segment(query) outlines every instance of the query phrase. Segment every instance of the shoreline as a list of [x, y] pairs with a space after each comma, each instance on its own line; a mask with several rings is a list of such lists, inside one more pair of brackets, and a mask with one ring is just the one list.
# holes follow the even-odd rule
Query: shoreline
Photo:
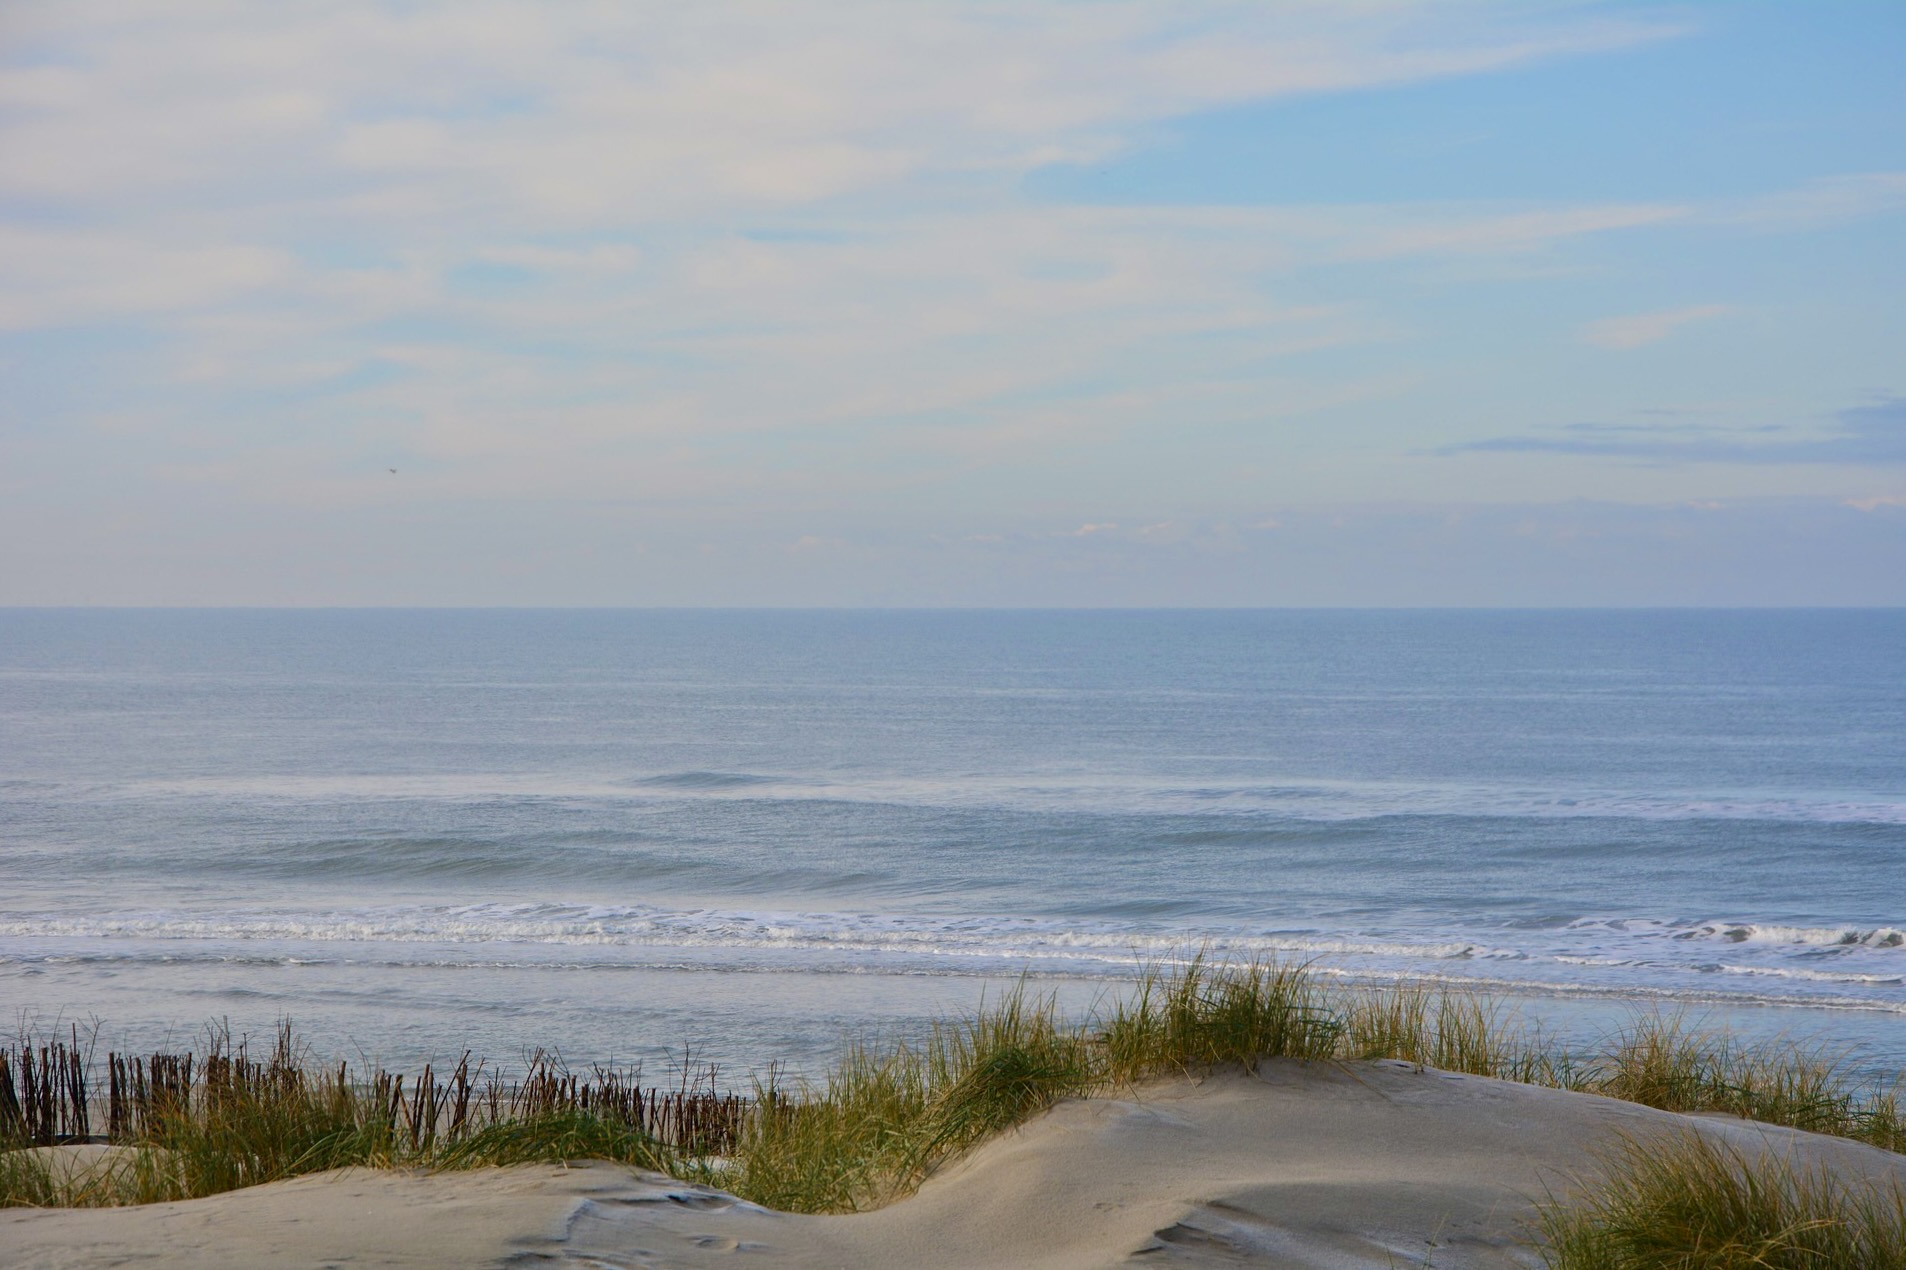
[[[520, 1060], [525, 1035], [583, 1065], [641, 1066], [663, 1085], [678, 1077], [686, 1044], [694, 1064], [740, 1075], [774, 1066], [784, 1072], [823, 1080], [844, 1049], [864, 1040], [919, 1042], [941, 1021], [965, 1014], [976, 999], [997, 1000], [1022, 984], [1038, 996], [1055, 995], [1067, 1014], [1083, 1016], [1139, 984], [1142, 966], [1087, 976], [1025, 970], [949, 976], [774, 969], [742, 973], [723, 968], [640, 969], [617, 975], [612, 989], [592, 987], [561, 1010], [528, 1019], [453, 1018], [433, 1009], [395, 1025], [381, 1007], [344, 1005], [327, 996], [282, 999], [262, 1008], [220, 1011], [233, 1032], [265, 1037], [288, 1016], [294, 1019], [317, 1061], [375, 1063], [401, 1071], [454, 1063], [463, 1052]], [[1851, 1004], [1713, 992], [1707, 996], [1661, 995], [1610, 987], [1529, 984], [1495, 978], [1379, 974], [1311, 960], [1314, 977], [1346, 992], [1424, 990], [1485, 997], [1530, 1030], [1573, 1052], [1594, 1052], [1641, 1017], [1673, 1017], [1750, 1042], [1808, 1041], [1847, 1055], [1862, 1075], [1886, 1078], [1906, 1068], [1906, 1012], [1885, 1003]], [[203, 1045], [209, 1022], [181, 1014], [141, 1013], [95, 1013], [98, 1051], [149, 1052]], [[26, 1014], [24, 1031], [67, 1033], [73, 1015], [47, 1011]], [[479, 983], [461, 986], [463, 994], [482, 993]], [[1189, 961], [1191, 951], [1165, 964]]]

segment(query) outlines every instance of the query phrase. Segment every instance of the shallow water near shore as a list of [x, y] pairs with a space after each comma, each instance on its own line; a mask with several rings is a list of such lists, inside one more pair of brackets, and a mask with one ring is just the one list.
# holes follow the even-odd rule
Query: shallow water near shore
[[288, 1014], [319, 1051], [395, 1061], [556, 1045], [574, 1060], [700, 1058], [736, 1071], [776, 1060], [813, 1070], [854, 1033], [906, 1034], [1008, 989], [1020, 972], [1076, 1010], [1118, 990], [1139, 964], [1207, 944], [1216, 955], [1313, 959], [1324, 973], [1358, 980], [1433, 979], [1504, 995], [1561, 1035], [1590, 1038], [1634, 1007], [1678, 1009], [1755, 1034], [1818, 1033], [1897, 1070], [1906, 1051], [1906, 612], [1200, 612], [60, 611], [0, 610], [0, 999], [10, 1022], [103, 1021], [101, 1044], [125, 1048], [189, 1042], [210, 1018], [261, 1034]]

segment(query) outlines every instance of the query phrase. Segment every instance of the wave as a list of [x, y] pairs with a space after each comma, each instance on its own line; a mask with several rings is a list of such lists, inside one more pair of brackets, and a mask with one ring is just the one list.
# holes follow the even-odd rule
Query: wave
[[613, 806], [662, 800], [821, 802], [920, 809], [1045, 814], [1275, 819], [1324, 823], [1383, 819], [1698, 822], [1703, 821], [1886, 827], [1906, 825], [1906, 799], [1880, 796], [1532, 788], [1472, 783], [1287, 779], [1188, 783], [1135, 774], [1093, 780], [1033, 774], [975, 773], [872, 778], [836, 773], [768, 773], [693, 769], [642, 774], [553, 772], [362, 774], [266, 774], [101, 784], [51, 781], [8, 786], [8, 798], [124, 804], [148, 800], [326, 807], [367, 802], [428, 802], [479, 805], [533, 800]]
[[363, 879], [369, 877], [417, 879], [440, 883], [552, 876], [654, 880], [706, 870], [706, 864], [681, 852], [661, 849], [633, 834], [596, 832], [564, 835], [547, 834], [498, 838], [451, 836], [420, 837], [384, 836], [316, 840], [261, 851], [245, 844], [210, 850], [194, 865], [224, 873], [305, 879]]
[[1810, 982], [1860, 984], [1890, 986], [1906, 986], [1906, 972], [1888, 975], [1812, 970], [1790, 967], [1735, 965], [1725, 965], [1718, 968], [1722, 973], [1783, 978]]
[[[1685, 923], [1629, 918], [1583, 918], [1556, 929], [1374, 931], [1224, 927], [1024, 916], [802, 911], [586, 904], [489, 902], [245, 913], [146, 910], [83, 914], [16, 914], [0, 916], [0, 940], [158, 941], [219, 946], [267, 941], [320, 945], [396, 943], [755, 950], [783, 953], [877, 954], [917, 959], [1061, 960], [1123, 964], [1137, 958], [1171, 959], [1201, 945], [1219, 956], [1345, 959], [1427, 962], [1527, 962], [1580, 967], [1584, 972], [1671, 968], [1705, 973], [1712, 968], [1785, 966], [1795, 958], [1858, 955], [1858, 965], [1797, 964], [1787, 977], [1884, 984], [1906, 977], [1906, 934], [1894, 926], [1796, 926], [1708, 921]], [[1741, 950], [1730, 963], [1726, 948]]]
[[1110, 965], [1141, 959], [1171, 960], [1202, 945], [1218, 956], [1399, 963], [1522, 963], [1576, 968], [1582, 977], [1627, 979], [1652, 972], [1766, 974], [1798, 980], [1886, 985], [1906, 983], [1906, 931], [1891, 925], [1804, 926], [1769, 923], [1593, 917], [1539, 930], [1505, 925], [1484, 930], [1425, 927], [1384, 931], [1064, 917], [690, 908], [637, 905], [493, 902], [457, 905], [421, 904], [247, 913], [152, 910], [82, 914], [0, 913], [0, 941], [151, 941], [216, 949], [265, 943], [336, 946], [342, 944], [524, 945], [754, 951], [786, 956], [867, 955], [898, 959], [904, 966], [931, 960], [1039, 961]]
[[698, 770], [662, 774], [639, 779], [631, 783], [638, 787], [693, 791], [705, 790], [716, 791], [759, 788], [802, 783], [791, 778], [757, 774]]
[[1847, 947], [1858, 946], [1894, 949], [1906, 947], [1906, 933], [1894, 927], [1861, 928], [1857, 927], [1829, 927], [1813, 928], [1746, 923], [1740, 924], [1706, 925], [1681, 937], [1686, 938], [1715, 938], [1734, 943], [1750, 942], [1823, 947]]
[[0, 912], [0, 966], [8, 974], [56, 973], [60, 965], [248, 965], [302, 973], [309, 967], [695, 971], [972, 977], [1030, 973], [1084, 981], [1127, 979], [1142, 966], [1179, 964], [1201, 950], [1215, 959], [1264, 959], [1310, 963], [1321, 973], [1374, 983], [1411, 981], [1497, 992], [1617, 1000], [1793, 1006], [1906, 1013], [1906, 942], [1899, 926], [1852, 923], [1818, 925], [1600, 916], [1535, 927], [1505, 923], [1477, 930], [1435, 923], [1362, 930], [1338, 925], [1269, 927], [972, 913], [821, 911], [628, 904], [501, 901], [455, 905], [420, 903], [236, 912], [157, 908], [103, 912]]
[[1613, 1003], [1658, 1002], [1668, 1006], [1707, 1005], [1732, 1008], [1741, 1006], [1831, 1010], [1906, 1015], [1906, 1001], [1885, 997], [1830, 995], [1800, 992], [1763, 992], [1697, 986], [1638, 983], [1601, 984], [1456, 974], [1431, 971], [1398, 975], [1350, 968], [1318, 967], [1318, 972], [1328, 977], [1367, 982], [1404, 982], [1508, 995], [1603, 1001]]
[[1126, 963], [1145, 957], [1169, 959], [1204, 945], [1217, 955], [1361, 956], [1435, 960], [1522, 957], [1522, 953], [1463, 939], [1382, 939], [1307, 932], [1142, 931], [1117, 923], [1069, 923], [1049, 919], [903, 916], [859, 913], [810, 913], [535, 903], [388, 907], [376, 909], [247, 915], [170, 913], [21, 916], [0, 919], [0, 939], [121, 940], [240, 942], [518, 944], [694, 948], [898, 954], [939, 958], [1064, 959]]
[[1652, 919], [1618, 918], [1585, 918], [1569, 923], [1569, 929], [1579, 931], [1606, 931], [1629, 937], [1671, 939], [1677, 941], [1711, 941], [1728, 944], [1746, 944], [1803, 947], [1814, 949], [1861, 948], [1884, 950], [1906, 950], [1906, 929], [1890, 925], [1856, 925], [1803, 926], [1745, 921], [1719, 921], [1669, 922]]
[[[1137, 953], [1081, 958], [1010, 958], [1000, 950], [985, 959], [945, 957], [895, 962], [842, 958], [790, 964], [767, 955], [717, 960], [693, 957], [689, 946], [644, 947], [640, 956], [593, 956], [571, 945], [544, 956], [518, 943], [513, 954], [474, 944], [455, 948], [398, 942], [341, 949], [334, 955], [160, 949], [149, 946], [87, 952], [0, 948], [0, 974], [15, 966], [30, 975], [63, 968], [215, 967], [355, 972], [420, 971], [627, 974], [784, 974], [794, 969], [805, 975], [926, 979], [993, 979], [1022, 975], [1111, 984], [1132, 982], [1149, 965], [1181, 961], [1190, 952], [1178, 944], [1175, 957]], [[1793, 1008], [1906, 1016], [1906, 997], [1857, 989], [1900, 988], [1906, 978], [1873, 976], [1783, 975], [1772, 969], [1712, 966], [1699, 969], [1771, 976], [1792, 986], [1787, 990], [1723, 987], [1720, 980], [1602, 982], [1462, 969], [1476, 962], [1451, 958], [1410, 963], [1408, 959], [1310, 963], [1314, 974], [1354, 984], [1409, 985], [1479, 992], [1506, 998], [1540, 998], [1638, 1005]], [[184, 990], [226, 995], [294, 996], [309, 989], [268, 989], [220, 983]], [[373, 982], [357, 991], [380, 1000], [386, 989]], [[1811, 982], [1836, 991], [1807, 990]], [[838, 945], [833, 951], [854, 951], [852, 945]], [[1375, 945], [1393, 953], [1399, 946]]]

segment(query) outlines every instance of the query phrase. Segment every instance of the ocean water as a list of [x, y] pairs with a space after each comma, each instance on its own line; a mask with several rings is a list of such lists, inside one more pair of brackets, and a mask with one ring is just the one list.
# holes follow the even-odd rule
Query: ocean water
[[1684, 1010], [1752, 1032], [1816, 1032], [1896, 1070], [1906, 1058], [1906, 611], [1360, 612], [8, 611], [0, 619], [0, 1023], [97, 1025], [104, 1045], [183, 1043], [213, 1019], [256, 1033], [289, 1016], [318, 1050], [405, 1062], [469, 1050], [505, 1059], [537, 1044], [592, 1059], [822, 1067], [853, 1034], [908, 1034], [1026, 976], [1076, 1010], [1119, 991], [1138, 967], [1207, 946], [1217, 954], [1307, 959], [1333, 977], [1451, 981], [1496, 992], [1564, 1035], [1608, 1028], [1635, 1009]]

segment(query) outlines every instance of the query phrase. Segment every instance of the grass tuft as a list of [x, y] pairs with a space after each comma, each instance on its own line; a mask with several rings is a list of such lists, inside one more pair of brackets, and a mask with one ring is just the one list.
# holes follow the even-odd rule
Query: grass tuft
[[429, 1166], [441, 1169], [458, 1169], [573, 1160], [609, 1160], [661, 1172], [673, 1172], [677, 1166], [677, 1154], [646, 1133], [608, 1117], [581, 1109], [569, 1109], [487, 1124], [430, 1155]]
[[1327, 1059], [1336, 1056], [1347, 1028], [1306, 966], [1257, 961], [1213, 967], [1201, 954], [1169, 972], [1146, 968], [1134, 997], [1117, 1003], [1101, 1034], [1108, 1077], [1122, 1084], [1160, 1075], [1198, 1071], [1229, 1063], [1253, 1070], [1263, 1058]]
[[1818, 1167], [1799, 1166], [1772, 1152], [1751, 1156], [1712, 1138], [1690, 1133], [1669, 1142], [1626, 1140], [1609, 1161], [1605, 1180], [1584, 1198], [1549, 1205], [1540, 1219], [1548, 1267], [1556, 1270], [1906, 1270], [1906, 1193], [1896, 1186], [1847, 1184]]
[[0, 1149], [0, 1207], [45, 1207], [64, 1206], [75, 1193], [33, 1149]]
[[916, 1167], [925, 1169], [935, 1157], [964, 1149], [986, 1137], [1024, 1121], [1063, 1098], [1089, 1093], [1104, 1082], [1102, 1066], [1083, 1033], [1061, 1022], [1053, 999], [1028, 1001], [1022, 985], [994, 1010], [982, 1009], [971, 1021], [937, 1027], [928, 1048], [929, 1096], [920, 1130]]
[[711, 1169], [705, 1179], [755, 1203], [795, 1212], [848, 1212], [880, 1205], [904, 1192], [903, 1181], [917, 1169], [916, 1139], [931, 1100], [927, 1065], [919, 1053], [903, 1045], [879, 1054], [864, 1046], [853, 1046], [825, 1084], [799, 1083], [792, 1095], [770, 1082], [757, 1088], [756, 1112], [727, 1163]]
[[1846, 1074], [1844, 1058], [1817, 1046], [1791, 1040], [1744, 1045], [1724, 1033], [1694, 1029], [1680, 1016], [1649, 1015], [1639, 1019], [1617, 1037], [1592, 1086], [1595, 1092], [1677, 1112], [1721, 1112], [1769, 1123], [1858, 1140], [1895, 1151], [1906, 1148], [1906, 1128], [1895, 1091], [1863, 1088]]

